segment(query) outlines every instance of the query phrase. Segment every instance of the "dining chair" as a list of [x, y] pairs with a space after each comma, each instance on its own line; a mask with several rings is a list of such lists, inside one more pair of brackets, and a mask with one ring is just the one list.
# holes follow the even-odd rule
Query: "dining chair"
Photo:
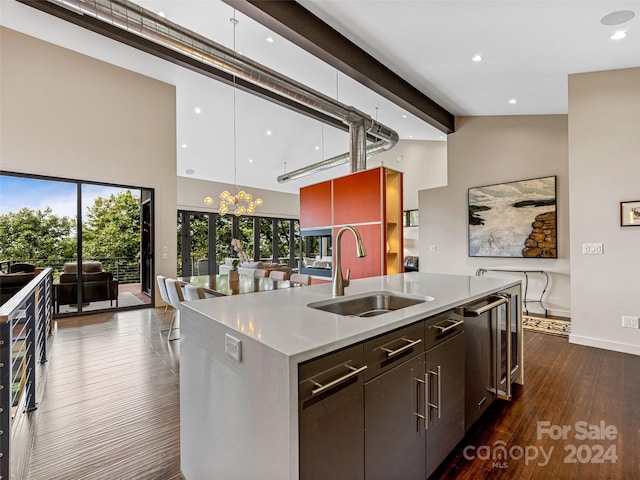
[[160, 327], [161, 332], [168, 331], [164, 328], [163, 330], [165, 318], [168, 308], [171, 304], [170, 300], [168, 296], [166, 284], [166, 277], [162, 275], [157, 275], [157, 282], [160, 295], [163, 302], [165, 302], [165, 306]]
[[269, 272], [269, 278], [279, 281], [288, 280], [288, 276], [286, 272], [283, 271], [273, 270]]
[[203, 289], [194, 285], [186, 284], [184, 287], [184, 297], [186, 301], [202, 299], [206, 298]]
[[292, 275], [291, 273], [290, 281], [293, 286], [304, 286], [311, 285], [311, 276], [307, 274], [305, 274], [293, 273]]
[[254, 271], [254, 277], [263, 278], [269, 277], [268, 276], [268, 271], [264, 269], [253, 269]]
[[167, 289], [167, 293], [171, 304], [174, 308], [174, 313], [169, 330], [168, 341], [172, 341], [178, 339], [179, 337], [171, 338], [173, 330], [179, 330], [179, 327], [174, 327], [178, 318], [181, 304], [184, 300], [184, 294], [180, 283], [176, 279], [168, 278], [165, 281]]

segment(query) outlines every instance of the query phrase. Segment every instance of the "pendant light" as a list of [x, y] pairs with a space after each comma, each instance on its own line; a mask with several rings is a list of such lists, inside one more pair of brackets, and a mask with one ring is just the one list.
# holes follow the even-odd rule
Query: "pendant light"
[[[237, 115], [236, 108], [236, 76], [233, 74], [233, 151], [234, 173], [234, 182], [237, 194], [233, 195], [225, 189], [220, 195], [220, 203], [218, 211], [220, 215], [231, 213], [237, 216], [245, 215], [250, 215], [255, 212], [255, 208], [261, 206], [264, 201], [260, 198], [253, 199], [253, 196], [243, 190], [238, 191], [237, 176], [237, 130], [236, 119]], [[236, 51], [236, 28], [239, 22], [236, 18], [236, 12], [234, 8], [234, 15], [230, 20], [233, 25], [233, 50]], [[212, 205], [214, 200], [210, 197], [205, 197], [205, 204]]]

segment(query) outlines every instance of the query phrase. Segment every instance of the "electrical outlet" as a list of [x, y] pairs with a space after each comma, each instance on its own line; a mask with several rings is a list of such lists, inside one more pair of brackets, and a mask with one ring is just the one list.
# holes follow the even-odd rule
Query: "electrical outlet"
[[437, 245], [430, 245], [429, 250], [431, 252], [437, 252]]
[[603, 243], [583, 243], [582, 248], [582, 253], [585, 254], [603, 254]]
[[239, 362], [241, 362], [242, 341], [228, 334], [225, 334], [225, 353]]
[[640, 328], [640, 321], [639, 317], [627, 316], [622, 316], [622, 327], [625, 328], [636, 328], [634, 329]]

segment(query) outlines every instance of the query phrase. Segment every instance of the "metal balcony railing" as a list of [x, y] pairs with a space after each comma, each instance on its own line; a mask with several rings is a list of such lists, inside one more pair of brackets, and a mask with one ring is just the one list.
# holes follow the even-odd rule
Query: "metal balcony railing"
[[[111, 272], [120, 285], [140, 283], [141, 276], [139, 263], [135, 258], [129, 257], [85, 257], [82, 261], [101, 261], [104, 271]], [[77, 258], [27, 259], [22, 258], [18, 259], [8, 259], [0, 260], [0, 271], [5, 273], [9, 271], [10, 265], [17, 263], [30, 263], [41, 268], [51, 268], [53, 272], [53, 277], [57, 278], [63, 269], [64, 263], [71, 262], [76, 262]]]
[[46, 268], [30, 282], [0, 307], [0, 479], [10, 480], [26, 478], [34, 432], [33, 419], [31, 412], [37, 408], [37, 401], [42, 397], [46, 371], [45, 366], [48, 356], [48, 345], [51, 334], [52, 304], [52, 268]]

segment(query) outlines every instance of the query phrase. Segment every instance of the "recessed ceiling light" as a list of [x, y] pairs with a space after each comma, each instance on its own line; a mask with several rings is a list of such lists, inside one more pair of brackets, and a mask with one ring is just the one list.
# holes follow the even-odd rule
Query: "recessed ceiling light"
[[185, 149], [189, 146], [185, 143], [184, 143], [181, 145], [183, 149]]
[[444, 135], [439, 135], [441, 136], [438, 138], [443, 139], [446, 137]]
[[610, 36], [611, 39], [616, 40], [622, 39], [626, 37], [626, 35], [627, 35], [625, 31], [618, 31], [616, 32]]
[[185, 173], [189, 175], [193, 175], [195, 172], [195, 170], [190, 168], [188, 169], [186, 169]]
[[610, 26], [614, 25], [618, 25], [626, 22], [632, 19], [635, 15], [634, 11], [626, 10], [612, 12], [604, 16], [601, 20], [601, 24]]
[[516, 104], [517, 102], [518, 101], [514, 98], [511, 99], [507, 102], [510, 104]]
[[249, 158], [249, 163], [253, 163], [253, 159], [251, 158]]
[[400, 115], [403, 117], [401, 118], [407, 118], [407, 115], [405, 114]]
[[266, 38], [266, 41], [270, 43], [273, 43], [274, 41], [274, 39], [270, 36]]
[[409, 135], [408, 138], [413, 138], [413, 135]]
[[267, 130], [266, 133], [267, 136], [271, 136], [272, 135], [272, 131], [271, 130]]
[[477, 62], [478, 62], [482, 61], [482, 57], [480, 55], [476, 54], [473, 58], [472, 56], [472, 61]]
[[166, 16], [164, 12], [162, 11], [158, 11], [157, 14], [162, 17], [165, 18], [166, 18]]
[[196, 114], [200, 114], [202, 111], [200, 107], [195, 107], [194, 110]]
[[320, 148], [320, 146], [316, 145], [315, 148], [315, 150], [319, 150]]

